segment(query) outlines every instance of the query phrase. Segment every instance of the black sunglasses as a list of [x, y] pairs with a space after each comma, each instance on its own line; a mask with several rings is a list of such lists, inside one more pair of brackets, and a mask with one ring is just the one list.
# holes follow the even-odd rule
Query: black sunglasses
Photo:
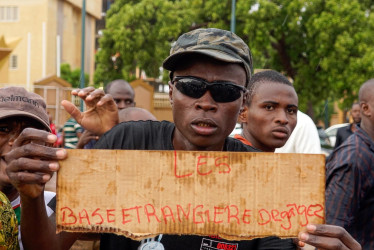
[[172, 81], [173, 85], [175, 82], [175, 87], [183, 94], [196, 99], [201, 97], [209, 90], [214, 101], [224, 103], [229, 102], [233, 102], [241, 97], [241, 90], [244, 93], [248, 90], [244, 87], [231, 82], [225, 81], [220, 81], [208, 82], [205, 80], [197, 77], [189, 76], [176, 76]]

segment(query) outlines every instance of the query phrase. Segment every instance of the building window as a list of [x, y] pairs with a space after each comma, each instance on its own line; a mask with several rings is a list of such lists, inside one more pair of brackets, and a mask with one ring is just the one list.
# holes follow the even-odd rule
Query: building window
[[13, 70], [18, 68], [18, 56], [16, 55], [11, 55], [10, 57], [9, 68]]
[[18, 11], [19, 11], [17, 6], [0, 6], [0, 22], [13, 22], [18, 21], [19, 15]]

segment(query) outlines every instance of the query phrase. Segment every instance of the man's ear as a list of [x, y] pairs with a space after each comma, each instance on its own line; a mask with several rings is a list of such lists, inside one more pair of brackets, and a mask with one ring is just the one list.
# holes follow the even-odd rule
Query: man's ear
[[368, 104], [364, 102], [361, 102], [360, 105], [360, 110], [363, 115], [370, 117], [371, 115], [370, 108]]
[[173, 96], [172, 98], [173, 88], [174, 86], [171, 82], [171, 81], [168, 82], [169, 88], [169, 100], [172, 107], [173, 105]]
[[239, 118], [240, 119], [238, 119], [240, 123], [247, 123], [247, 116], [248, 108], [247, 106], [243, 106], [243, 107], [244, 108], [240, 109]]
[[247, 101], [249, 97], [249, 93], [247, 90], [243, 95], [242, 108], [246, 106]]
[[247, 90], [243, 95], [243, 97], [240, 110], [239, 109], [239, 114], [243, 112], [244, 109], [247, 105], [247, 101], [249, 97], [249, 93]]

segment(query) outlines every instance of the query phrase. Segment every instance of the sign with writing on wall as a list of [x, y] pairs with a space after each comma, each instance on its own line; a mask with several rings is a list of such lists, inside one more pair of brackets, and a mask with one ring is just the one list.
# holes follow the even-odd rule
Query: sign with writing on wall
[[57, 230], [88, 232], [112, 232], [136, 239], [140, 239], [160, 234], [216, 235], [228, 239], [248, 239], [273, 235], [284, 237], [294, 237], [309, 223], [324, 223], [325, 156], [321, 155], [293, 154], [191, 151], [149, 151], [127, 150], [68, 150], [68, 158], [60, 163], [61, 167], [58, 173], [57, 186]]

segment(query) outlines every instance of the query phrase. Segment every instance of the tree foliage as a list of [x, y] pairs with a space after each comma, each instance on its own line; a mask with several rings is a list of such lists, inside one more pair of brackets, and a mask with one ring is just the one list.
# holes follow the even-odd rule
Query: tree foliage
[[[61, 79], [62, 79], [70, 83], [71, 83], [73, 88], [80, 88], [80, 76], [81, 72], [79, 68], [74, 70], [71, 70], [70, 64], [64, 63], [60, 66], [61, 75]], [[87, 86], [89, 81], [89, 76], [88, 74], [84, 74], [85, 80], [84, 79], [85, 86]]]
[[[305, 109], [310, 108], [316, 105], [323, 106], [326, 99], [331, 101], [343, 99], [342, 107], [349, 107], [356, 98], [359, 86], [366, 80], [370, 78], [373, 71], [374, 50], [370, 43], [369, 37], [373, 34], [373, 19], [367, 4], [353, 0], [316, 0], [312, 1], [302, 0], [272, 1], [260, 0], [255, 3], [259, 5], [258, 10], [247, 15], [244, 11], [239, 14], [241, 18], [247, 17], [243, 33], [247, 38], [256, 55], [254, 56], [257, 68], [272, 68], [283, 72], [294, 80], [294, 84], [299, 95], [301, 107]], [[244, 1], [242, 10], [251, 8], [256, 1], [248, 2]]]
[[[98, 53], [97, 58], [98, 65], [95, 75], [95, 82], [100, 81], [106, 83], [111, 80], [118, 78], [124, 78], [128, 80], [134, 76], [136, 66], [145, 71], [148, 76], [159, 76], [162, 60], [166, 58], [169, 52], [172, 41], [181, 34], [190, 28], [195, 18], [195, 14], [193, 10], [189, 8], [189, 0], [176, 1], [154, 0], [133, 1], [127, 0], [118, 0], [112, 5], [108, 15], [107, 22], [103, 37], [100, 41], [100, 45], [101, 49]], [[116, 60], [111, 59], [117, 54]]]
[[[301, 110], [306, 111], [311, 115], [316, 111], [316, 117], [321, 116], [318, 112], [323, 112], [326, 100], [330, 102], [344, 98], [341, 107], [347, 109], [356, 98], [359, 86], [366, 80], [372, 77], [374, 66], [374, 48], [371, 43], [371, 38], [374, 32], [373, 3], [368, 0], [246, 0], [236, 0], [236, 33], [247, 42], [253, 54], [255, 68], [270, 68], [282, 72], [293, 79], [295, 87], [298, 93]], [[107, 17], [107, 25], [99, 44], [101, 48], [97, 55], [97, 67], [95, 75], [95, 82], [107, 82], [116, 78], [133, 79], [136, 66], [145, 71], [148, 76], [156, 77], [160, 74], [159, 68], [169, 52], [171, 44], [180, 34], [199, 27], [214, 27], [230, 30], [231, 8], [231, 0], [118, 0], [112, 5]]]

